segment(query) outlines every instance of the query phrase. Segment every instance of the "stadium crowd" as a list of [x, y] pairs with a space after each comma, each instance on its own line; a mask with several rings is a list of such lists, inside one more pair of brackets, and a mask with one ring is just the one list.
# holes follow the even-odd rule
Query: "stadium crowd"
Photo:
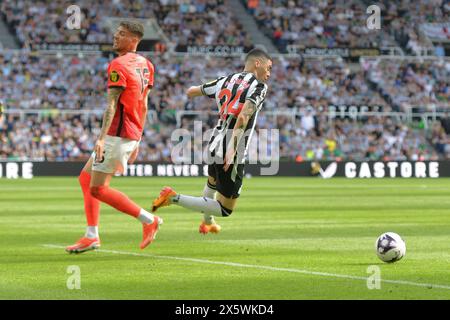
[[[319, 159], [374, 159], [433, 158], [437, 156], [430, 146], [434, 145], [441, 155], [448, 154], [448, 134], [444, 133], [437, 138], [437, 134], [427, 140], [426, 133], [375, 119], [350, 125], [348, 121], [337, 120], [330, 124], [325, 115], [328, 106], [356, 105], [377, 106], [383, 111], [392, 111], [386, 101], [392, 98], [394, 106], [403, 106], [397, 99], [404, 98], [402, 102], [411, 105], [434, 101], [442, 106], [449, 106], [448, 61], [445, 68], [437, 62], [419, 64], [410, 62], [397, 63], [388, 59], [363, 61], [361, 71], [352, 71], [344, 61], [338, 58], [285, 58], [275, 58], [270, 89], [258, 127], [267, 129], [280, 128], [281, 158], [300, 160]], [[6, 117], [1, 132], [1, 158], [26, 156], [38, 159], [59, 160], [76, 159], [88, 156], [98, 132], [100, 117], [106, 101], [105, 71], [110, 58], [99, 54], [81, 55], [42, 55], [23, 51], [3, 51], [0, 55], [0, 73], [5, 80], [0, 92], [10, 110], [42, 110], [41, 116], [26, 116], [26, 121], [15, 121], [13, 116]], [[156, 66], [155, 86], [150, 99], [150, 113], [155, 116], [146, 130], [139, 160], [156, 161], [169, 161], [172, 146], [171, 135], [176, 126], [192, 130], [192, 120], [203, 120], [203, 131], [215, 125], [214, 116], [206, 114], [216, 111], [211, 100], [203, 98], [194, 101], [187, 99], [185, 91], [188, 86], [199, 84], [242, 68], [244, 62], [238, 58], [192, 57], [188, 60], [171, 54], [161, 54], [150, 57]], [[272, 119], [271, 111], [301, 112], [295, 121], [286, 121], [290, 117]], [[98, 115], [92, 115], [86, 123], [85, 116], [61, 115], [61, 110], [92, 111]], [[417, 90], [418, 86], [427, 86], [428, 90]], [[184, 117], [177, 116], [179, 110], [186, 113]], [[371, 88], [376, 84], [380, 93]], [[196, 115], [189, 115], [188, 111], [196, 111]], [[366, 82], [366, 76], [374, 83]]]
[[105, 72], [108, 60], [99, 55], [82, 58], [76, 56], [41, 55], [23, 50], [21, 51], [0, 51], [0, 72], [3, 82], [0, 91], [1, 96], [6, 97], [9, 108], [30, 109], [91, 109], [103, 105], [105, 101], [105, 83], [106, 79]]
[[[70, 14], [65, 11], [72, 4], [66, 0], [46, 1], [6, 0], [1, 2], [1, 12], [12, 33], [16, 34], [23, 47], [32, 48], [37, 44], [45, 42], [92, 43], [109, 43], [113, 35], [106, 22], [107, 17], [136, 18], [155, 18], [171, 45], [228, 45], [249, 47], [251, 44], [249, 36], [237, 19], [233, 17], [225, 4], [225, 0], [161, 0], [157, 1], [141, 0], [108, 0], [97, 2], [80, 0], [75, 3], [81, 10], [80, 30], [70, 30], [65, 27]], [[371, 30], [366, 27], [367, 15], [366, 8], [373, 3], [363, 0], [340, 1], [332, 0], [242, 0], [256, 21], [282, 52], [286, 52], [286, 46], [291, 44], [312, 47], [346, 47], [380, 48], [399, 45], [409, 53], [420, 54], [423, 48], [432, 47], [430, 40], [422, 31], [424, 23], [444, 23], [449, 21], [450, 4], [443, 0], [401, 0], [391, 1], [384, 0], [376, 2], [383, 14], [382, 19], [383, 28], [379, 30]], [[428, 35], [435, 30], [431, 24], [426, 30]]]
[[[164, 0], [154, 1], [108, 0], [99, 2], [77, 1], [82, 13], [81, 30], [68, 30], [65, 26], [68, 14], [62, 9], [71, 6], [66, 0], [44, 1], [6, 0], [1, 2], [2, 17], [21, 42], [24, 49], [16, 51], [0, 50], [0, 75], [3, 79], [0, 94], [8, 110], [28, 111], [39, 109], [40, 113], [5, 114], [0, 123], [0, 159], [29, 159], [58, 161], [87, 159], [99, 132], [100, 118], [106, 102], [106, 69], [113, 56], [105, 53], [51, 54], [38, 53], [29, 49], [42, 42], [95, 43], [111, 42], [112, 35], [104, 17], [155, 17], [172, 45], [203, 45], [214, 44], [250, 46], [249, 36], [225, 6], [225, 0]], [[449, 60], [362, 59], [360, 67], [351, 66], [342, 59], [333, 57], [280, 57], [274, 57], [270, 90], [258, 123], [258, 129], [279, 129], [281, 158], [294, 160], [389, 160], [450, 158], [450, 130], [445, 122], [435, 123], [430, 130], [408, 126], [392, 117], [337, 118], [331, 121], [326, 114], [328, 106], [373, 106], [383, 112], [416, 110], [421, 111], [448, 111], [450, 107], [450, 64]], [[376, 33], [365, 28], [367, 3], [361, 0], [335, 1], [254, 0], [245, 2], [258, 23], [269, 32], [278, 47], [284, 50], [288, 43], [321, 47], [378, 47], [398, 43], [414, 52], [414, 39], [418, 46], [427, 45], [417, 26], [423, 23], [448, 21], [449, 4], [441, 0], [423, 1], [381, 1], [379, 5], [387, 15], [383, 16], [383, 23], [392, 26]], [[151, 117], [141, 144], [140, 161], [170, 161], [172, 148], [176, 142], [170, 139], [175, 128], [194, 129], [192, 120], [202, 120], [202, 132], [215, 125], [214, 103], [206, 98], [190, 100], [185, 95], [186, 88], [243, 69], [243, 61], [239, 58], [206, 56], [186, 56], [155, 52], [149, 57], [156, 67], [155, 84], [149, 103]]]
[[307, 113], [297, 125], [292, 126], [287, 123], [282, 125], [281, 144], [282, 150], [281, 154], [287, 154], [289, 158], [294, 158], [298, 161], [307, 160], [355, 160], [359, 161], [366, 160], [380, 160], [387, 161], [394, 160], [398, 161], [405, 160], [436, 160], [440, 157], [427, 139], [425, 130], [412, 128], [395, 118], [389, 117], [368, 117], [362, 121], [346, 118], [335, 118], [331, 123], [327, 121], [326, 117], [318, 115], [315, 126], [307, 125]]
[[386, 59], [370, 58], [361, 62], [361, 66], [366, 73], [369, 81], [378, 89], [381, 94], [396, 110], [403, 111], [413, 108], [423, 111], [431, 111], [435, 110], [444, 111], [450, 108], [450, 60], [425, 60], [421, 61], [416, 59], [412, 60]]
[[[257, 125], [258, 129], [279, 129], [280, 159], [285, 160], [305, 161], [313, 160], [437, 160], [440, 156], [450, 159], [450, 142], [449, 135], [440, 124], [436, 124], [428, 135], [424, 129], [415, 129], [393, 118], [386, 117], [368, 117], [364, 120], [346, 119], [335, 119], [329, 122], [325, 115], [306, 112], [295, 121], [283, 116], [276, 117], [276, 121], [269, 115], [261, 114]], [[85, 160], [91, 154], [96, 138], [99, 134], [101, 116], [60, 115], [56, 114], [19, 116], [8, 115], [0, 126], [0, 160], [46, 160], [50, 161]], [[148, 123], [141, 142], [138, 161], [176, 161], [180, 159], [172, 157], [173, 146], [179, 143], [178, 137], [172, 135], [177, 127], [176, 125], [164, 124], [157, 120]], [[257, 150], [258, 140], [251, 143], [250, 157], [254, 157], [257, 152], [267, 154], [266, 150]], [[203, 135], [210, 126], [202, 122]], [[269, 148], [273, 148], [277, 145], [269, 143]], [[190, 124], [182, 127], [189, 128]]]
[[232, 16], [222, 0], [182, 0], [162, 0], [158, 1], [140, 0], [107, 0], [95, 2], [84, 0], [75, 1], [80, 10], [80, 29], [72, 29], [66, 28], [66, 23], [74, 11], [65, 12], [73, 4], [66, 0], [56, 0], [51, 2], [44, 0], [31, 1], [21, 0], [7, 0], [1, 2], [1, 12], [12, 33], [17, 35], [22, 47], [34, 49], [38, 43], [110, 43], [112, 39], [112, 32], [107, 23], [108, 17], [133, 18], [155, 18], [170, 43], [180, 45], [206, 45], [210, 44], [219, 45], [250, 46], [250, 39], [240, 23]]
[[247, 1], [247, 8], [250, 2], [250, 10], [258, 24], [266, 30], [266, 34], [270, 36], [281, 52], [286, 52], [286, 45], [299, 45], [305, 47], [337, 47], [348, 46], [353, 47], [376, 48], [395, 44], [394, 38], [384, 33], [371, 30], [366, 27], [367, 14], [365, 5], [360, 0], [342, 1], [325, 0], [317, 1], [271, 0], [261, 1], [256, 4], [252, 1]]
[[[65, 109], [82, 110], [101, 109], [105, 102], [106, 82], [106, 68], [112, 56], [108, 58], [99, 54], [79, 55], [41, 55], [25, 51], [2, 51], [0, 55], [0, 73], [5, 81], [0, 90], [1, 95], [8, 98], [9, 107], [13, 109]], [[306, 58], [274, 58], [272, 77], [277, 80], [271, 82], [271, 92], [265, 105], [268, 110], [292, 109], [300, 107], [350, 104], [371, 105], [379, 105], [389, 112], [389, 106], [376, 91], [372, 90], [366, 81], [363, 71], [352, 71], [343, 60], [336, 58]], [[243, 60], [234, 58], [205, 57], [192, 57], [188, 59], [168, 54], [149, 56], [156, 67], [155, 91], [152, 93], [151, 108], [165, 114], [170, 119], [176, 110], [193, 110], [200, 111], [210, 109], [211, 103], [206, 99], [194, 102], [187, 99], [185, 89], [191, 85], [201, 83], [243, 69]]]
[[379, 30], [371, 30], [366, 27], [369, 14], [365, 11], [374, 2], [357, 0], [347, 1], [323, 0], [318, 1], [306, 0], [242, 0], [259, 25], [264, 29], [266, 34], [273, 39], [280, 51], [286, 52], [286, 45], [297, 45], [305, 47], [325, 47], [329, 48], [347, 46], [352, 47], [379, 48], [399, 45], [409, 52], [420, 55], [422, 48], [431, 46], [430, 40], [420, 32], [420, 26], [427, 22], [449, 22], [450, 4], [444, 0], [399, 0], [395, 1], [389, 0], [378, 1], [376, 4], [383, 13], [381, 22], [384, 27]]
[[[396, 1], [382, 0], [377, 3], [383, 11], [388, 13], [383, 19], [383, 22], [390, 27], [385, 30], [390, 33], [405, 50], [409, 54], [418, 55], [422, 55], [423, 50], [433, 46], [429, 38], [439, 34], [439, 30], [431, 30], [427, 35], [423, 33], [424, 26], [429, 23], [436, 24], [450, 21], [450, 3], [445, 0], [418, 0], [420, 1], [404, 0]], [[366, 5], [370, 5], [369, 1], [365, 0]]]

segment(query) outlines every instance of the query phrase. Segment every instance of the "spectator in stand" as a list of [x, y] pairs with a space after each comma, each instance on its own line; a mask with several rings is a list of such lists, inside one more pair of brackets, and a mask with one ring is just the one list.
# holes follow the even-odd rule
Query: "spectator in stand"
[[254, 15], [256, 10], [258, 9], [259, 5], [259, 0], [247, 0], [247, 7], [248, 11], [252, 16]]
[[440, 119], [441, 125], [447, 135], [450, 135], [450, 111], [447, 110], [446, 115], [447, 116], [443, 117]]
[[0, 127], [2, 126], [4, 117], [5, 108], [3, 100], [4, 99], [0, 99]]

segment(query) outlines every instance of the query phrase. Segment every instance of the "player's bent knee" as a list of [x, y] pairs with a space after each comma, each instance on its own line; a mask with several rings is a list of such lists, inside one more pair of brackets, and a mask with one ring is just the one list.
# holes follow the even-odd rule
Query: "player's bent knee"
[[104, 192], [105, 186], [93, 186], [89, 189], [92, 197], [97, 198], [101, 197], [101, 196]]
[[227, 217], [231, 215], [233, 211], [234, 210], [229, 209], [225, 207], [221, 204], [220, 203], [222, 214], [223, 217]]

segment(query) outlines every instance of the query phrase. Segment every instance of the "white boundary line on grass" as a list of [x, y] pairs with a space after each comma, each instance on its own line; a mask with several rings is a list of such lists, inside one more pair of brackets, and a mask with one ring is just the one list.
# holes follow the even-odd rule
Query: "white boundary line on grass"
[[[221, 265], [242, 268], [249, 268], [273, 271], [287, 272], [305, 274], [326, 277], [368, 281], [367, 277], [356, 276], [313, 271], [307, 270], [275, 267], [260, 265], [245, 264], [221, 261], [215, 261], [203, 259], [159, 255], [112, 250], [97, 249], [98, 252], [122, 255], [146, 257], [161, 259], [174, 260], [208, 264]], [[431, 288], [437, 288], [450, 290], [450, 286], [424, 283], [418, 283], [409, 281], [397, 280], [390, 280], [380, 279], [381, 282], [395, 284]], [[43, 244], [42, 247], [63, 249], [66, 247], [52, 244]]]

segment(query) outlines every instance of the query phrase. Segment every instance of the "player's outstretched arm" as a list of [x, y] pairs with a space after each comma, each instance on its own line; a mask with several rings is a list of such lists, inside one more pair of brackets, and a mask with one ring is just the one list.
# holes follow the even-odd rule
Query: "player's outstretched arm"
[[108, 89], [107, 102], [107, 107], [104, 113], [103, 118], [101, 131], [98, 139], [94, 148], [96, 156], [96, 161], [101, 161], [103, 156], [104, 140], [110, 127], [116, 111], [118, 102], [120, 95], [124, 89], [120, 87], [112, 87]]
[[244, 131], [249, 121], [257, 109], [256, 105], [250, 100], [246, 100], [246, 101], [236, 121], [236, 123], [233, 129], [232, 136], [230, 142], [228, 143], [226, 157], [225, 155], [224, 171], [227, 171], [231, 164], [232, 164], [242, 138], [245, 132]]
[[203, 93], [201, 89], [201, 86], [191, 86], [187, 91], [186, 93], [189, 98], [191, 98], [201, 96], [203, 95]]

